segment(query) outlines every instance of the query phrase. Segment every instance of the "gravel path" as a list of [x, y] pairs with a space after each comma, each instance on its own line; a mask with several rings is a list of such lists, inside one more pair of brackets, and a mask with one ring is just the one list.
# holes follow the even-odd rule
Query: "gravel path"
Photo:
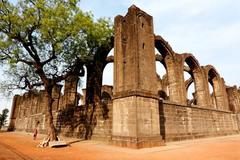
[[69, 147], [55, 148], [36, 148], [37, 144], [43, 139], [43, 135], [39, 136], [36, 141], [32, 140], [32, 135], [28, 133], [10, 132], [2, 132], [0, 135], [0, 160], [60, 160], [133, 160], [131, 159], [138, 160], [195, 160], [240, 160], [240, 135], [235, 135], [223, 137], [201, 139], [197, 140], [176, 142], [168, 143], [164, 146], [151, 148], [139, 149], [139, 150], [124, 148], [117, 147], [105, 144], [101, 142], [95, 141], [86, 141], [74, 139], [64, 139], [68, 142], [72, 142]]

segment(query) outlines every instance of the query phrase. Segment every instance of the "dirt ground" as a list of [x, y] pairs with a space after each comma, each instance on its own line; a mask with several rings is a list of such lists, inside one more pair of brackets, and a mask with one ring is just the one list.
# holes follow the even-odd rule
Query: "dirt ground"
[[234, 135], [225, 137], [211, 138], [196, 140], [167, 143], [165, 146], [151, 148], [139, 149], [139, 150], [124, 148], [117, 147], [105, 144], [101, 142], [95, 141], [82, 141], [75, 139], [64, 139], [68, 142], [71, 143], [69, 147], [55, 148], [40, 148], [36, 147], [39, 142], [43, 139], [43, 135], [38, 136], [36, 141], [33, 140], [31, 134], [20, 132], [0, 132], [0, 160], [33, 160], [31, 159], [38, 160], [128, 160], [132, 159], [137, 160], [155, 160], [159, 159], [164, 160], [240, 160], [240, 135]]

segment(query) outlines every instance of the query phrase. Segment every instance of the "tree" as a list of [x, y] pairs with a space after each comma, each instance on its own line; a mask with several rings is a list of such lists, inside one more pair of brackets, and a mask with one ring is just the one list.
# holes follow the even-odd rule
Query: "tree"
[[11, 4], [9, 1], [3, 0], [0, 3], [0, 61], [3, 63], [8, 65], [9, 74], [12, 76], [12, 80], [7, 84], [8, 90], [13, 89], [26, 89], [30, 90], [41, 87], [44, 87], [48, 100], [47, 112], [48, 122], [48, 132], [51, 136], [51, 140], [56, 140], [57, 133], [53, 122], [52, 107], [53, 102], [52, 91], [54, 86], [72, 76], [84, 76], [84, 64], [91, 64], [93, 61], [95, 53], [107, 46], [109, 46], [112, 35], [112, 27], [108, 19], [101, 19], [94, 21], [91, 13], [84, 13], [78, 6], [78, 0], [19, 0], [17, 4]]
[[113, 37], [112, 40], [110, 44], [102, 47], [98, 49], [96, 53], [94, 53], [93, 60], [88, 63], [85, 64], [85, 65], [87, 69], [87, 76], [86, 93], [86, 97], [85, 101], [87, 113], [86, 130], [86, 134], [85, 139], [89, 139], [91, 136], [92, 130], [94, 126], [92, 126], [93, 120], [95, 115], [94, 115], [96, 108], [101, 106], [101, 89], [102, 85], [103, 73], [104, 69], [108, 63], [113, 62], [113, 56], [108, 57], [108, 53], [110, 52], [113, 47]]
[[9, 115], [7, 115], [9, 111], [8, 109], [4, 109], [3, 111], [2, 109], [2, 114], [0, 114], [0, 130], [2, 127], [3, 126], [5, 125], [7, 121], [7, 116]]

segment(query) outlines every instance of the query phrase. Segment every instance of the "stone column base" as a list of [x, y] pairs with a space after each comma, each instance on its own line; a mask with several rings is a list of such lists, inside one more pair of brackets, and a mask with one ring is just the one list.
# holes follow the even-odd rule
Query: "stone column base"
[[151, 137], [130, 137], [116, 136], [112, 136], [112, 138], [110, 144], [117, 146], [131, 148], [135, 149], [146, 148], [154, 147], [159, 146], [163, 146], [165, 145], [164, 141], [163, 141], [161, 136]]

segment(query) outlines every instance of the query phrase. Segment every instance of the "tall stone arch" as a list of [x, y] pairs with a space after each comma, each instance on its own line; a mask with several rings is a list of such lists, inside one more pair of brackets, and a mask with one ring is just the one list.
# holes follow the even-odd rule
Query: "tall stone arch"
[[169, 90], [168, 81], [168, 77], [166, 73], [165, 76], [164, 74], [161, 80], [161, 89], [162, 90], [158, 89], [158, 93], [159, 97], [165, 100], [169, 100]]
[[[205, 73], [205, 77], [206, 75], [207, 80], [213, 87], [213, 91], [214, 97], [212, 98], [215, 98], [216, 104], [217, 109], [222, 110], [228, 110], [228, 106], [229, 106], [227, 95], [225, 83], [223, 79], [224, 78], [221, 78], [217, 71], [213, 66], [209, 65], [208, 65], [204, 67]], [[211, 101], [211, 96], [209, 96], [209, 101]], [[211, 107], [214, 107], [212, 103]], [[208, 91], [209, 93], [209, 89], [208, 87]]]
[[239, 113], [240, 111], [240, 96], [237, 86], [228, 86], [227, 89], [228, 99], [229, 103], [229, 107], [228, 109], [233, 112], [235, 113]]
[[[191, 83], [194, 83], [195, 91], [196, 104], [200, 106], [204, 107], [208, 105], [209, 105], [208, 99], [206, 97], [207, 92], [205, 88], [208, 87], [205, 85], [207, 85], [204, 80], [204, 73], [198, 61], [193, 55], [188, 53], [183, 53], [185, 54], [181, 54], [182, 58], [182, 64], [183, 70], [187, 71], [191, 76], [191, 81], [188, 82], [186, 87], [186, 93], [184, 94], [187, 94], [187, 90]], [[187, 68], [185, 68], [184, 63], [186, 62], [188, 66]]]
[[169, 100], [173, 102], [181, 103], [182, 104], [186, 104], [185, 97], [185, 96], [182, 89], [182, 81], [179, 81], [178, 67], [178, 55], [174, 52], [169, 44], [160, 36], [155, 36], [155, 46], [156, 48], [162, 56], [162, 62], [167, 72], [168, 85], [169, 93]]

